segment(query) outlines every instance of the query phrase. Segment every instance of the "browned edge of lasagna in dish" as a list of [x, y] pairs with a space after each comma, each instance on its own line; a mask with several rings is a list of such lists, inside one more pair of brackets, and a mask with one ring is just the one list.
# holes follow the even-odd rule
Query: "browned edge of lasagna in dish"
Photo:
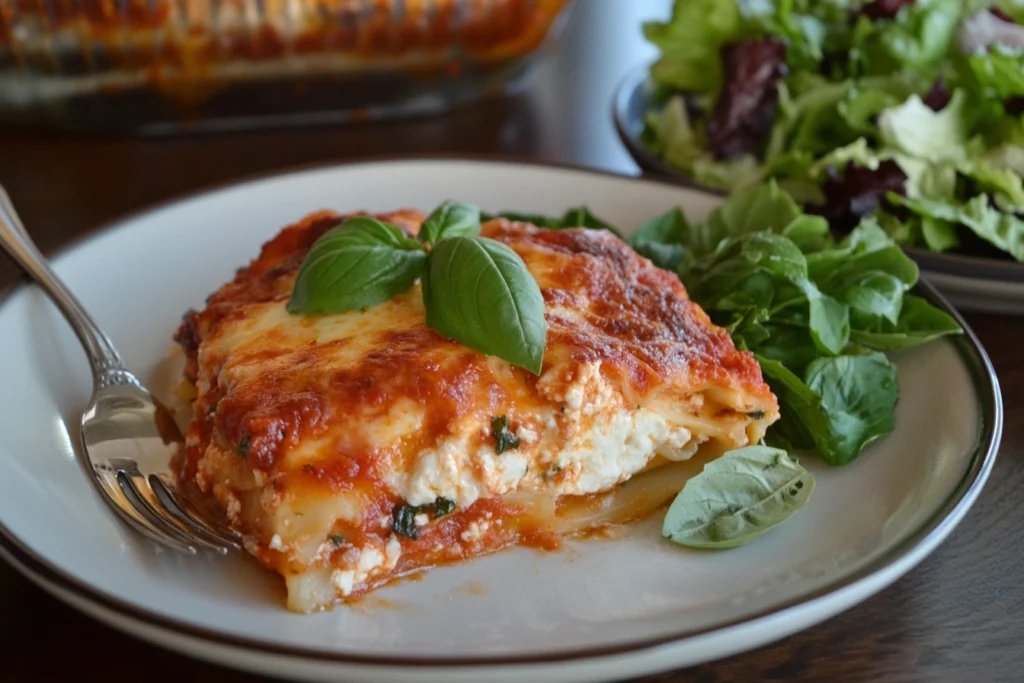
[[[420, 282], [377, 305], [330, 315], [296, 315], [287, 308], [300, 268], [316, 240], [349, 217], [324, 210], [286, 228], [264, 246], [259, 256], [210, 297], [202, 311], [188, 311], [175, 337], [187, 356], [184, 377], [193, 406], [185, 446], [174, 465], [181, 487], [223, 511], [230, 526], [245, 537], [247, 551], [286, 580], [289, 609], [302, 613], [331, 607], [405, 575], [518, 545], [554, 549], [567, 537], [639, 519], [671, 500], [694, 472], [691, 458], [710, 459], [728, 450], [758, 443], [779, 415], [778, 404], [751, 353], [737, 350], [725, 330], [713, 325], [674, 274], [657, 268], [608, 231], [584, 229], [551, 230], [499, 218], [482, 223], [480, 236], [505, 245], [520, 257], [541, 291], [547, 335], [539, 374], [446, 337], [429, 327]], [[374, 215], [413, 239], [426, 217], [413, 210]]]

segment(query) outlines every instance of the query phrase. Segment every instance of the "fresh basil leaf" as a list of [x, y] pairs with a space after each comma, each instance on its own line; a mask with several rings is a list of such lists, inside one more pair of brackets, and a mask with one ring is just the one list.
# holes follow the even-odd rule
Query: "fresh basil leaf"
[[423, 271], [426, 254], [417, 242], [408, 238], [396, 227], [369, 217], [356, 217], [327, 232], [314, 243], [299, 270], [287, 307], [288, 313], [321, 315], [345, 312], [379, 304], [410, 288]]
[[558, 229], [579, 228], [603, 229], [611, 232], [622, 239], [622, 235], [619, 230], [596, 216], [585, 206], [568, 209], [562, 217], [552, 217], [539, 214], [534, 214], [514, 212], [501, 212], [497, 214], [482, 214], [481, 218], [484, 222], [497, 218], [504, 218], [511, 221], [525, 222], [542, 228], [558, 230]]
[[480, 210], [474, 206], [449, 200], [445, 202], [431, 213], [429, 217], [424, 221], [417, 236], [420, 242], [435, 245], [443, 239], [454, 237], [474, 236], [479, 234], [481, 221]]
[[823, 459], [832, 466], [847, 464], [859, 455], [865, 447], [894, 428], [894, 414], [899, 395], [895, 368], [882, 353], [870, 353], [817, 359], [809, 364], [803, 380], [777, 361], [757, 355], [762, 371], [779, 398], [782, 418], [777, 424], [781, 435], [798, 449], [814, 447]]
[[737, 349], [742, 350], [747, 350], [758, 347], [769, 340], [770, 333], [763, 323], [770, 317], [767, 309], [750, 304], [744, 305], [738, 302], [727, 319], [715, 322], [728, 331]]
[[651, 219], [639, 227], [628, 239], [628, 243], [637, 253], [648, 258], [659, 267], [666, 270], [675, 271], [688, 253], [683, 245], [687, 237], [690, 227], [683, 213], [678, 207], [660, 216]]
[[714, 549], [733, 548], [749, 542], [785, 521], [808, 502], [815, 485], [814, 477], [784, 451], [764, 446], [751, 446], [728, 452], [705, 466], [703, 472], [689, 480], [670, 506], [663, 523], [662, 534], [671, 541], [687, 547]]
[[541, 228], [552, 229], [560, 229], [564, 227], [560, 218], [556, 218], [537, 214], [510, 212], [501, 212], [497, 214], [482, 214], [481, 219], [484, 222], [498, 218], [503, 218], [510, 221], [528, 223]]
[[919, 276], [918, 267], [880, 226], [876, 220], [868, 219], [863, 221], [835, 248], [808, 255], [807, 260], [810, 278], [821, 285], [825, 291], [832, 291], [834, 287], [830, 283], [848, 278], [851, 274], [871, 270], [876, 270], [892, 274], [909, 286], [916, 284]]
[[[780, 235], [765, 232], [747, 235], [737, 238], [725, 238], [714, 252], [697, 261], [682, 274], [683, 281], [695, 299], [713, 308], [717, 306], [717, 299], [743, 289], [738, 283], [742, 279], [758, 271], [762, 271], [777, 279], [799, 284], [807, 279], [807, 262], [802, 252], [791, 240]], [[759, 303], [767, 303], [763, 298]]]
[[790, 238], [766, 232], [751, 235], [743, 240], [742, 257], [752, 263], [780, 278], [796, 284], [807, 279], [808, 273], [806, 258], [798, 246]]
[[837, 293], [836, 298], [849, 306], [851, 311], [851, 324], [854, 329], [869, 329], [886, 320], [894, 324], [898, 321], [902, 307], [906, 286], [897, 276], [881, 271], [852, 272], [844, 279], [835, 282]]
[[809, 305], [809, 327], [811, 336], [820, 352], [833, 356], [840, 355], [849, 340], [850, 333], [849, 310], [848, 306], [823, 293], [809, 280], [803, 280], [802, 289], [807, 297]]
[[822, 406], [829, 421], [829, 432], [814, 434], [819, 451], [826, 461], [833, 465], [847, 464], [862, 452], [865, 447], [880, 437], [891, 432], [895, 426], [895, 410], [898, 399], [898, 387], [895, 367], [882, 353], [819, 359], [811, 363], [806, 370], [805, 383], [810, 390], [821, 396]]
[[622, 234], [617, 228], [597, 217], [585, 206], [570, 208], [561, 218], [561, 228], [575, 228], [579, 227], [593, 229], [601, 229], [609, 231], [622, 239]]
[[766, 339], [756, 347], [758, 355], [781, 363], [798, 375], [802, 375], [807, 366], [821, 354], [818, 350], [807, 326], [794, 325], [782, 323], [772, 322], [763, 325], [767, 335]]
[[485, 354], [496, 356], [536, 374], [541, 372], [546, 341], [547, 325], [544, 315], [544, 301], [537, 284], [519, 255], [502, 243], [481, 237], [455, 237], [440, 241], [428, 256], [426, 270], [423, 280], [423, 297], [428, 325], [437, 332]]
[[803, 380], [782, 363], [755, 352], [756, 358], [766, 379], [779, 400], [781, 417], [771, 428], [769, 435], [782, 437], [795, 449], [818, 449], [819, 455], [827, 460], [823, 452], [818, 447], [820, 435], [825, 435], [823, 440], [827, 442], [830, 430], [829, 419], [822, 406], [821, 396], [809, 389]]
[[828, 248], [832, 244], [828, 221], [821, 216], [800, 215], [782, 230], [782, 235], [790, 240], [805, 254], [818, 252]]
[[686, 246], [698, 257], [715, 251], [726, 238], [739, 237], [762, 232], [773, 232], [780, 233], [803, 213], [790, 196], [780, 189], [775, 181], [737, 191], [710, 214], [706, 222], [692, 229]]
[[962, 334], [962, 329], [952, 317], [917, 296], [905, 295], [903, 301], [899, 318], [895, 325], [888, 322], [881, 322], [872, 329], [854, 330], [851, 335], [852, 341], [870, 348], [883, 351], [894, 351], [906, 349], [949, 335]]
[[687, 253], [683, 245], [659, 242], [641, 242], [634, 249], [638, 254], [650, 260], [657, 267], [674, 272], [686, 258]]

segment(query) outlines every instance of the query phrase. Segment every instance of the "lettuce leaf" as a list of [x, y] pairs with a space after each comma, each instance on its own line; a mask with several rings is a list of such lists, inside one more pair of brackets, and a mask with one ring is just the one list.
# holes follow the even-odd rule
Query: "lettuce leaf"
[[1005, 213], [991, 206], [986, 195], [979, 195], [962, 204], [929, 198], [905, 198], [890, 193], [889, 199], [893, 203], [902, 205], [920, 216], [967, 227], [977, 236], [1009, 254], [1019, 261], [1024, 262], [1024, 221], [1012, 214]]
[[705, 0], [675, 0], [671, 17], [668, 22], [649, 22], [642, 25], [644, 36], [661, 50], [661, 56], [651, 69], [651, 76], [656, 84], [669, 90], [705, 93], [717, 92], [722, 87], [722, 67], [719, 55], [721, 46], [739, 36], [743, 27], [739, 10], [735, 1]]
[[1011, 171], [1019, 176], [1024, 176], [1024, 145], [1018, 145], [1010, 143], [1003, 145], [992, 150], [985, 156], [985, 161], [998, 169], [1003, 169]]
[[702, 186], [719, 190], [729, 190], [744, 187], [763, 179], [764, 175], [761, 164], [751, 156], [746, 156], [734, 161], [716, 161], [707, 149], [703, 136], [699, 136], [691, 122], [682, 96], [672, 96], [660, 111], [647, 112], [647, 125], [651, 135], [656, 141], [652, 148], [669, 164], [683, 171]]
[[769, 383], [786, 408], [777, 428], [784, 438], [797, 448], [814, 448], [827, 463], [834, 466], [847, 464], [857, 457], [869, 444], [893, 430], [895, 408], [898, 401], [898, 386], [895, 367], [881, 352], [861, 355], [849, 355], [815, 360], [809, 364], [802, 378], [780, 363], [762, 356], [756, 357]]
[[651, 219], [639, 227], [628, 239], [628, 243], [636, 252], [652, 261], [656, 266], [674, 272], [689, 255], [684, 246], [691, 228], [682, 211], [676, 208], [660, 216]]
[[918, 160], [932, 163], [950, 160], [957, 161], [968, 159], [967, 145], [970, 133], [966, 116], [967, 98], [963, 91], [957, 91], [948, 105], [941, 112], [935, 112], [923, 102], [919, 96], [913, 95], [901, 105], [882, 112], [878, 120], [878, 129], [882, 141], [888, 148]]
[[1016, 51], [998, 45], [991, 48], [987, 53], [967, 56], [967, 63], [977, 86], [984, 93], [1001, 100], [1024, 96], [1024, 52]]
[[698, 257], [714, 252], [728, 238], [741, 237], [760, 232], [780, 233], [802, 214], [801, 209], [789, 195], [780, 189], [774, 180], [733, 193], [730, 199], [714, 210], [704, 222], [690, 231], [690, 240], [686, 246]]
[[960, 165], [957, 170], [963, 175], [973, 181], [978, 188], [992, 195], [996, 204], [1003, 212], [1016, 213], [1024, 211], [1024, 180], [1020, 174], [1009, 168], [1001, 168], [983, 159], [976, 159]]
[[862, 15], [855, 25], [850, 54], [855, 72], [864, 75], [890, 74], [896, 72], [915, 72], [931, 78], [948, 54], [953, 43], [963, 10], [962, 0], [918, 0], [914, 3], [903, 7], [893, 21], [873, 21]]

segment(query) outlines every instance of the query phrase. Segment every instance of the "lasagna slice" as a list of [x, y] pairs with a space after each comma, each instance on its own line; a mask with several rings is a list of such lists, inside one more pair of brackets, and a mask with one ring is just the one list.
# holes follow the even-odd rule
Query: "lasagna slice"
[[[263, 247], [260, 256], [208, 299], [205, 310], [188, 312], [175, 338], [186, 351], [185, 376], [194, 397], [185, 448], [176, 466], [183, 486], [223, 509], [231, 526], [246, 537], [248, 550], [287, 581], [289, 609], [306, 613], [357, 596], [396, 577], [516, 545], [555, 548], [565, 536], [641, 517], [673, 497], [694, 472], [692, 456], [713, 457], [725, 450], [756, 443], [779, 416], [778, 405], [751, 353], [736, 350], [726, 331], [713, 325], [673, 274], [658, 269], [609, 232], [580, 229], [554, 231], [500, 219], [484, 223], [482, 234], [505, 244], [520, 255], [542, 291], [549, 332], [540, 376], [446, 339], [427, 326], [419, 286], [367, 310], [317, 317], [288, 314], [285, 309], [298, 270], [313, 241], [344, 218], [324, 211], [287, 228]], [[377, 215], [413, 235], [424, 217], [417, 212]]]

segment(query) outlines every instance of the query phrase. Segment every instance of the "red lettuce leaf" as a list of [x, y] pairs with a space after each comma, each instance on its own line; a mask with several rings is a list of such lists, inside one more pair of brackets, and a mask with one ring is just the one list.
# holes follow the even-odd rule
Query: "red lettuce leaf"
[[875, 21], [886, 19], [893, 19], [902, 7], [915, 4], [915, 0], [875, 0], [861, 7], [860, 14], [869, 18]]
[[811, 209], [828, 220], [833, 230], [843, 233], [851, 231], [864, 216], [872, 214], [884, 200], [887, 193], [892, 192], [905, 195], [907, 176], [895, 161], [887, 160], [880, 163], [878, 169], [874, 170], [850, 164], [842, 174], [830, 168], [825, 184], [822, 189], [826, 197], [826, 204]]
[[708, 125], [709, 147], [716, 158], [725, 160], [738, 158], [746, 154], [760, 154], [773, 123], [778, 100], [778, 83], [788, 72], [785, 62], [787, 47], [782, 40], [772, 37], [745, 40], [729, 44], [722, 48], [722, 61], [726, 77], [725, 86], [717, 102]]

